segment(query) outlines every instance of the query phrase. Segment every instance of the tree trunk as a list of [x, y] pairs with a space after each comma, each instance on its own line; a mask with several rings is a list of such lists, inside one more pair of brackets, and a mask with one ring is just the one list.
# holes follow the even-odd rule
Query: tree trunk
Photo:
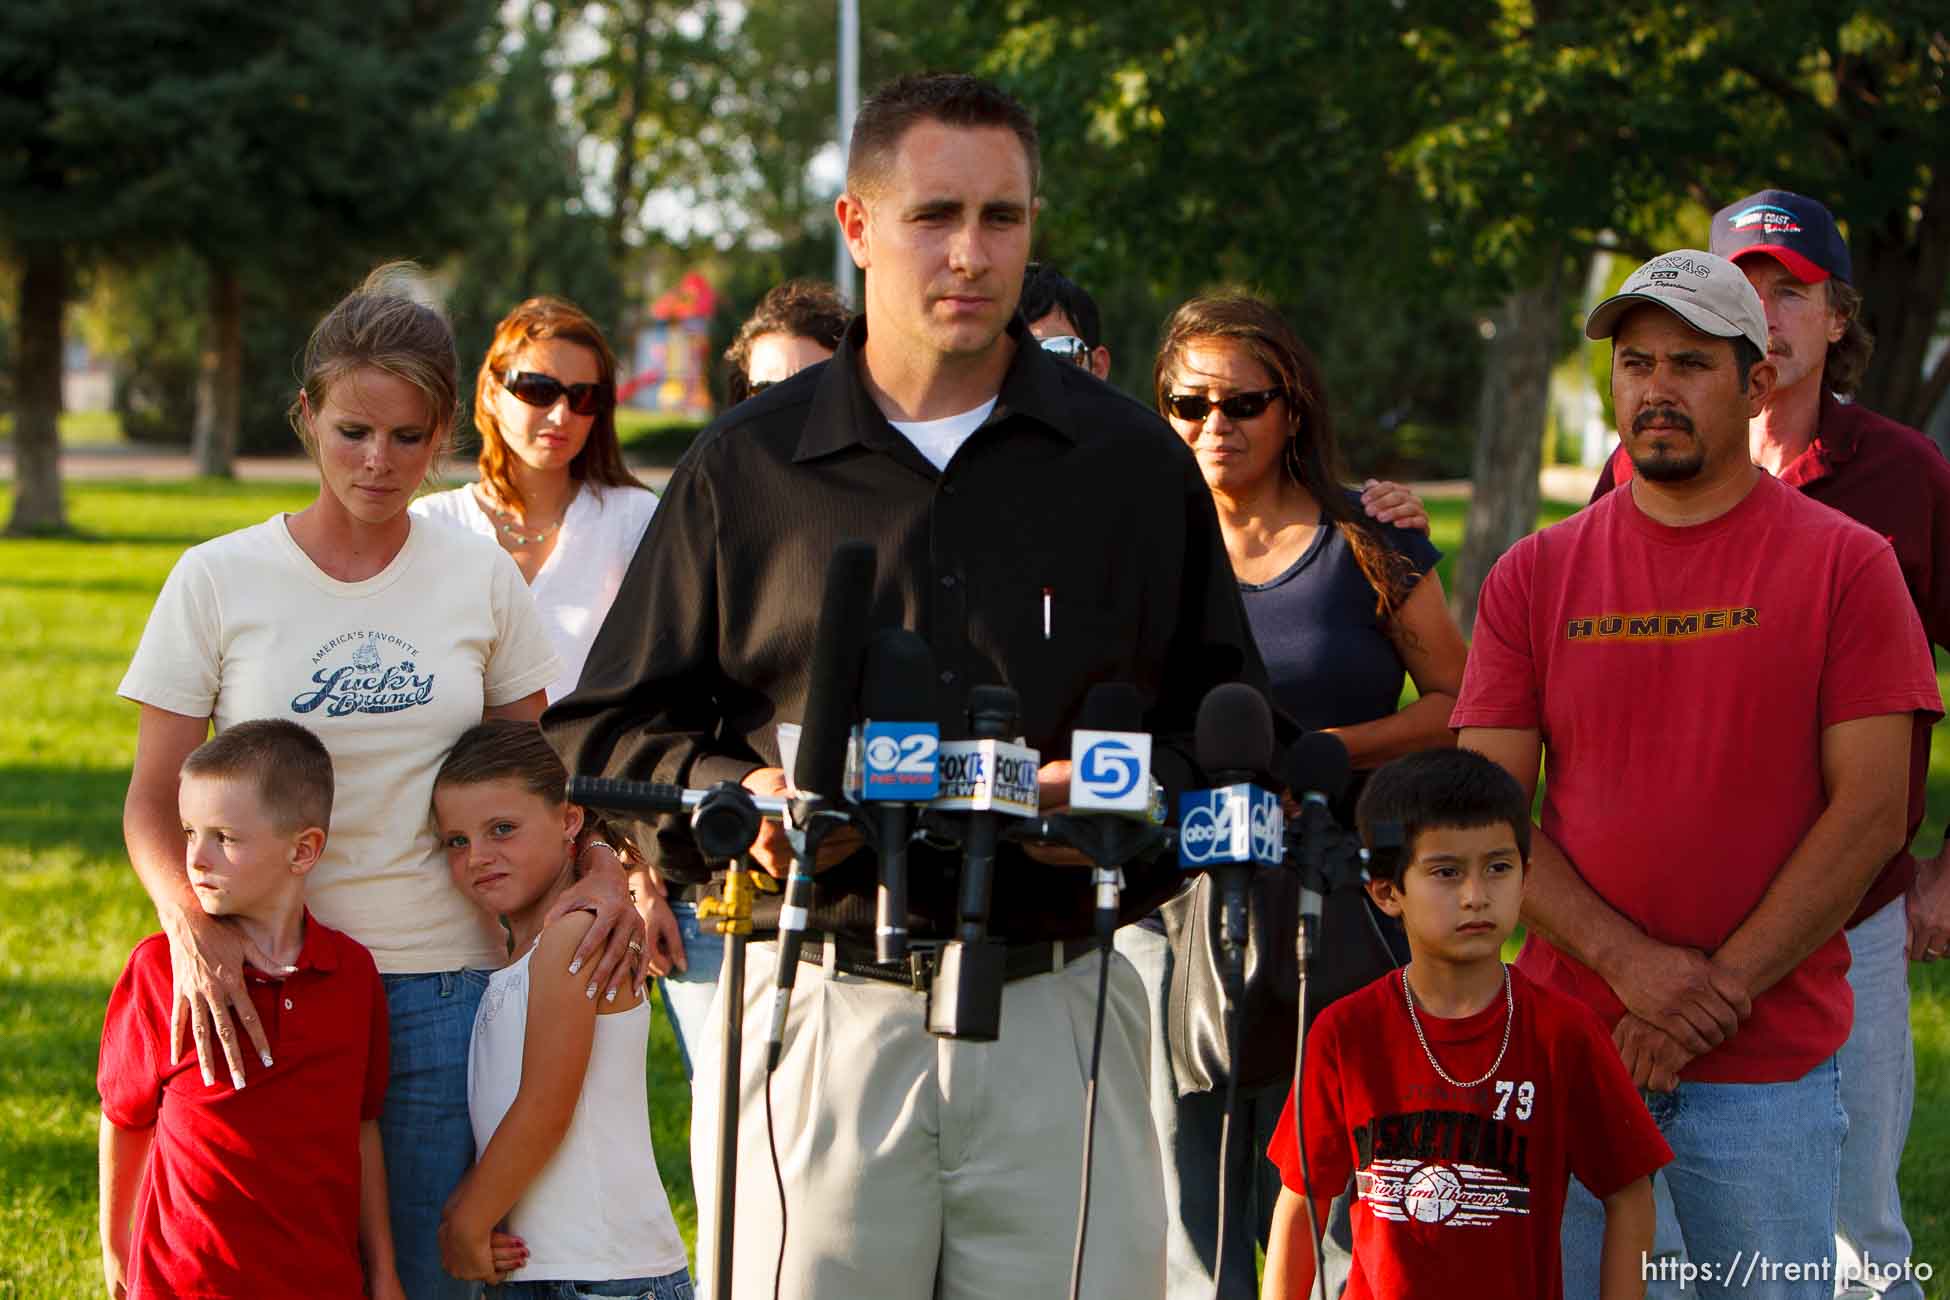
[[1856, 393], [1863, 405], [1913, 427], [1923, 427], [1950, 380], [1950, 362], [1939, 361], [1934, 374], [1925, 376], [1924, 365], [1950, 278], [1950, 168], [1938, 167], [1925, 199], [1920, 221], [1910, 224], [1906, 208], [1895, 211], [1879, 223], [1855, 234], [1851, 251], [1856, 286], [1863, 294], [1863, 319], [1876, 340], [1874, 357]]
[[233, 266], [211, 267], [210, 300], [210, 327], [201, 356], [191, 453], [198, 475], [232, 478], [240, 424], [240, 394], [242, 378], [241, 283]]
[[614, 142], [617, 150], [612, 170], [611, 206], [606, 233], [611, 270], [620, 276], [629, 251], [627, 232], [636, 207], [635, 193], [640, 162], [636, 137], [648, 90], [649, 56], [652, 39], [652, 5], [645, 1], [631, 15], [628, 11], [618, 20], [632, 27], [628, 79], [620, 88], [621, 109]]
[[13, 509], [7, 532], [18, 536], [67, 530], [59, 461], [58, 417], [61, 405], [63, 319], [68, 287], [68, 267], [64, 251], [53, 243], [20, 245], [21, 269], [18, 304], [18, 355], [16, 359], [16, 405], [13, 444], [16, 486]]
[[1539, 282], [1513, 292], [1490, 317], [1494, 330], [1486, 358], [1472, 468], [1472, 493], [1463, 542], [1453, 573], [1452, 608], [1466, 636], [1472, 632], [1479, 590], [1492, 565], [1511, 545], [1534, 529], [1538, 515], [1541, 449], [1548, 412], [1550, 371], [1558, 353], [1563, 325], [1563, 258], [1555, 253]]

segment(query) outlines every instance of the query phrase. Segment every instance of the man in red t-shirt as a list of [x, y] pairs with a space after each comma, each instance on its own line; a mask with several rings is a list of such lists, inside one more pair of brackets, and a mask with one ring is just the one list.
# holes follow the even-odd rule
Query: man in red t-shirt
[[[1891, 540], [1913, 603], [1932, 643], [1950, 647], [1950, 463], [1923, 434], [1837, 396], [1852, 393], [1873, 352], [1873, 340], [1861, 321], [1848, 250], [1827, 207], [1810, 197], [1768, 189], [1729, 204], [1713, 217], [1711, 251], [1736, 262], [1760, 294], [1766, 311], [1777, 385], [1749, 426], [1749, 452], [1756, 463], [1782, 481]], [[1918, 861], [1906, 845], [1885, 864], [1845, 928], [1856, 1017], [1838, 1060], [1849, 1127], [1843, 1150], [1839, 1227], [1844, 1267], [1906, 1260], [1912, 1247], [1896, 1185], [1912, 1109], [1914, 1084], [1907, 961], [1936, 961], [1950, 951], [1950, 852]], [[1913, 840], [1923, 818], [1930, 751], [1930, 722], [1919, 715], [1911, 745], [1908, 834]], [[1621, 446], [1602, 472], [1591, 498], [1594, 502], [1631, 477], [1631, 463]], [[1882, 1294], [1886, 1300], [1921, 1300], [1921, 1288], [1907, 1277], [1897, 1277]], [[1858, 1284], [1849, 1294], [1867, 1296], [1871, 1288]]]
[[[1620, 434], [1637, 472], [1630, 488], [1512, 547], [1485, 581], [1465, 683], [1452, 720], [1465, 746], [1487, 753], [1533, 790], [1546, 753], [1546, 791], [1524, 916], [1530, 930], [1519, 969], [1596, 1009], [1677, 1156], [1664, 1179], [1704, 1295], [1739, 1252], [1781, 1260], [1832, 1258], [1842, 1118], [1835, 1060], [1852, 1018], [1842, 925], [1905, 835], [1904, 787], [1914, 720], [1942, 711], [1927, 644], [1887, 541], [1764, 474], [1747, 455], [1747, 424], [1769, 398], [1776, 377], [1761, 298], [1736, 266], [1704, 252], [1683, 250], [1650, 260], [1588, 318], [1587, 336], [1614, 339], [1612, 389]], [[1565, 1221], [1566, 1295], [1590, 1295], [1591, 1209], [1574, 1194]], [[1824, 1294], [1770, 1277], [1771, 1294]]]
[[120, 1300], [405, 1300], [395, 1269], [377, 1121], [388, 1077], [387, 1003], [374, 962], [364, 947], [313, 920], [304, 905], [304, 881], [324, 844], [333, 795], [332, 761], [321, 743], [298, 723], [267, 719], [238, 723], [194, 751], [184, 764], [179, 792], [189, 879], [206, 913], [232, 917], [278, 971], [246, 970], [249, 996], [269, 1041], [263, 1073], [219, 1083], [199, 1070], [195, 1052], [171, 1052], [172, 972], [168, 944], [160, 933], [139, 943], [112, 993], [105, 1021], [98, 1074], [101, 1102], [101, 1235], [108, 1290]]

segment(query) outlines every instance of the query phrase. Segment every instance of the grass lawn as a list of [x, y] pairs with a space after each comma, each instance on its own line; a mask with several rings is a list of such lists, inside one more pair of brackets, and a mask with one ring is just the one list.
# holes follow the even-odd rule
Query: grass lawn
[[626, 453], [633, 462], [661, 465], [674, 465], [703, 426], [695, 417], [684, 414], [646, 412], [632, 407], [620, 406], [615, 413], [618, 436]]
[[[154, 928], [154, 917], [122, 856], [119, 815], [133, 749], [136, 709], [113, 695], [158, 588], [177, 555], [189, 544], [302, 505], [309, 491], [294, 484], [70, 484], [69, 511], [82, 539], [0, 542], [0, 695], [10, 701], [8, 724], [0, 730], [0, 1300], [60, 1300], [100, 1293], [95, 1217], [95, 1059], [106, 992], [135, 940]], [[1919, 1259], [1950, 1270], [1950, 976], [1935, 966], [1912, 968], [1919, 1096], [1902, 1180]], [[688, 1095], [665, 1024], [658, 1016], [651, 1046], [651, 1097], [660, 1169], [687, 1240], [694, 1239], [695, 1214], [688, 1168]], [[1940, 727], [1931, 775], [1931, 816], [1920, 843], [1934, 849], [1950, 809], [1950, 736]], [[1461, 537], [1462, 503], [1434, 502], [1436, 541], [1452, 553]], [[1950, 1300], [1941, 1277], [1928, 1294]], [[0, 487], [0, 513], [11, 504]]]
[[[123, 438], [120, 418], [114, 411], [63, 411], [58, 418], [58, 437], [63, 447], [122, 444]], [[0, 413], [0, 443], [12, 438], [12, 415]]]

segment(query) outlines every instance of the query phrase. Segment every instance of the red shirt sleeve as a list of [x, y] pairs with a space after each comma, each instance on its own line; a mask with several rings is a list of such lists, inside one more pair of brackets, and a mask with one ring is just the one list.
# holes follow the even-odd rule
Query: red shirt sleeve
[[1528, 729], [1541, 727], [1540, 684], [1533, 655], [1529, 628], [1530, 588], [1536, 544], [1526, 537], [1496, 562], [1481, 588], [1473, 635], [1466, 662], [1465, 675], [1450, 722], [1451, 728], [1478, 727]]
[[353, 945], [370, 988], [369, 1044], [366, 1075], [360, 1113], [361, 1121], [377, 1120], [383, 1107], [390, 1069], [389, 1013], [384, 985], [368, 952], [363, 946]]
[[1304, 1182], [1294, 1130], [1295, 1095], [1291, 1089], [1267, 1154], [1279, 1170], [1283, 1186], [1299, 1195], [1310, 1191], [1315, 1199], [1335, 1195], [1344, 1190], [1353, 1171], [1350, 1133], [1344, 1102], [1335, 1022], [1324, 1016], [1315, 1023], [1306, 1046], [1302, 1082], [1306, 1090], [1304, 1120], [1307, 1157]]
[[1618, 1052], [1596, 1016], [1582, 1006], [1566, 1003], [1567, 1068], [1588, 1082], [1589, 1113], [1600, 1122], [1571, 1124], [1568, 1128], [1568, 1164], [1580, 1183], [1600, 1200], [1673, 1161], [1672, 1152], [1626, 1072]]
[[1886, 541], [1876, 541], [1852, 574], [1838, 584], [1835, 611], [1829, 622], [1829, 643], [1820, 686], [1820, 724], [1824, 728], [1855, 719], [1887, 714], [1920, 712], [1940, 718], [1943, 706], [1928, 642], [1894, 553]]
[[167, 1056], [168, 1016], [173, 987], [165, 938], [155, 934], [136, 947], [112, 991], [104, 1022], [98, 1066], [97, 1085], [104, 1117], [121, 1129], [151, 1128], [157, 1122], [164, 1075], [170, 1063]]

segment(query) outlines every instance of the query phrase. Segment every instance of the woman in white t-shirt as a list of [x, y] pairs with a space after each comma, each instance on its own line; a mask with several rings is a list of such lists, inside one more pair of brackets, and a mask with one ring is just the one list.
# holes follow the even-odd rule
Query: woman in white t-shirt
[[[232, 927], [203, 913], [186, 879], [176, 792], [180, 763], [210, 732], [253, 717], [286, 716], [313, 729], [333, 756], [337, 788], [327, 846], [308, 883], [309, 914], [367, 946], [383, 975], [389, 1001], [391, 1070], [381, 1128], [399, 1276], [412, 1300], [475, 1296], [479, 1289], [441, 1272], [436, 1237], [440, 1208], [473, 1157], [465, 1091], [469, 1032], [489, 969], [502, 965], [506, 940], [454, 889], [427, 814], [435, 771], [457, 736], [486, 717], [537, 718], [560, 668], [519, 571], [502, 551], [456, 529], [414, 525], [406, 507], [454, 425], [459, 386], [452, 334], [439, 313], [409, 297], [411, 267], [382, 267], [319, 324], [308, 345], [292, 421], [320, 471], [320, 493], [310, 506], [187, 550], [164, 585], [119, 693], [141, 705], [136, 757], [123, 819], [128, 852], [169, 937], [177, 991], [172, 1037], [187, 1024], [206, 1078], [221, 1070], [241, 1089], [250, 1073], [277, 1069], [240, 971], [247, 962], [282, 975]], [[594, 909], [592, 982], [636, 980], [643, 933], [613, 855], [585, 845], [585, 876], [564, 906]]]

